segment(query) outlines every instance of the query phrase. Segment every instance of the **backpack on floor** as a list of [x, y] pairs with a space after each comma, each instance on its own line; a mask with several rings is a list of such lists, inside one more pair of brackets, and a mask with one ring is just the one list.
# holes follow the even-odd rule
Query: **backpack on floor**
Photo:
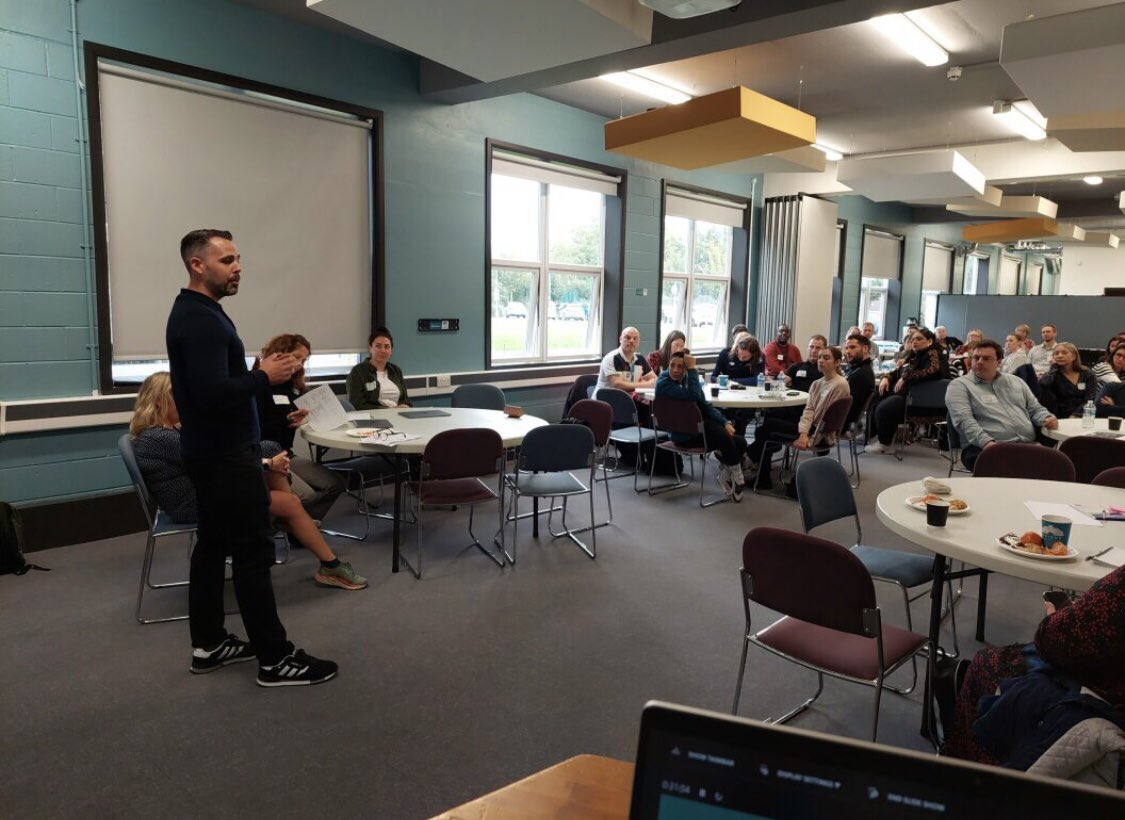
[[23, 575], [31, 569], [50, 571], [42, 567], [27, 562], [22, 552], [23, 534], [21, 518], [18, 510], [6, 502], [0, 502], [0, 574], [10, 574]]

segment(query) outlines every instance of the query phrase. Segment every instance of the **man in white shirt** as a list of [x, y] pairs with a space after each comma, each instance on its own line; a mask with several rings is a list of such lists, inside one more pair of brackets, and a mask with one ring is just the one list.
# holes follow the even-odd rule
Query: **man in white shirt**
[[1028, 363], [1028, 358], [1027, 353], [1022, 341], [1014, 333], [1006, 335], [1004, 357], [1000, 367], [1001, 372], [1014, 375], [1017, 368]]
[[626, 327], [619, 336], [620, 348], [611, 351], [603, 358], [599, 371], [596, 389], [610, 387], [632, 392], [640, 388], [653, 386], [656, 381], [656, 375], [644, 356], [637, 353], [640, 340], [639, 331], [634, 327]]
[[1028, 354], [1028, 361], [1032, 364], [1037, 377], [1042, 377], [1050, 368], [1053, 361], [1053, 353], [1057, 344], [1056, 337], [1056, 327], [1052, 324], [1045, 324], [1041, 329], [1042, 344], [1032, 346]]

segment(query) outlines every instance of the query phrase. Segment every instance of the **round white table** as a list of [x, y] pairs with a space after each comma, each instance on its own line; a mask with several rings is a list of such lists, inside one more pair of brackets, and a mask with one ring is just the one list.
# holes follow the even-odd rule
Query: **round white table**
[[[1088, 430], [1082, 427], [1082, 419], [1074, 418], [1060, 419], [1058, 428], [1054, 430], [1045, 429], [1041, 430], [1046, 436], [1059, 441], [1064, 441], [1069, 438], [1097, 432], [1108, 432], [1108, 418], [1095, 418], [1095, 424], [1092, 430]], [[1125, 428], [1117, 432], [1117, 438], [1125, 440]]]
[[[432, 438], [444, 430], [471, 428], [494, 429], [501, 437], [505, 448], [519, 447], [528, 431], [549, 424], [546, 420], [526, 414], [518, 419], [511, 418], [500, 411], [463, 408], [389, 408], [370, 411], [354, 411], [348, 414], [349, 424], [332, 430], [315, 431], [307, 424], [300, 428], [302, 436], [312, 444], [359, 453], [376, 454], [399, 463], [394, 470], [395, 486], [392, 542], [393, 546], [392, 572], [398, 572], [400, 565], [400, 536], [403, 466], [409, 457], [421, 455]], [[358, 438], [348, 435], [347, 431], [356, 427], [351, 420], [385, 419], [391, 422], [395, 431], [417, 437], [407, 441], [380, 441], [378, 437]], [[439, 411], [444, 415], [413, 418], [404, 414], [428, 411]]]
[[[732, 409], [764, 409], [803, 406], [808, 403], [808, 393], [800, 391], [787, 391], [763, 393], [756, 387], [748, 387], [744, 390], [721, 389], [717, 398], [711, 395], [711, 385], [704, 385], [704, 396], [714, 407]], [[635, 392], [651, 401], [655, 395], [655, 388], [641, 388]]]

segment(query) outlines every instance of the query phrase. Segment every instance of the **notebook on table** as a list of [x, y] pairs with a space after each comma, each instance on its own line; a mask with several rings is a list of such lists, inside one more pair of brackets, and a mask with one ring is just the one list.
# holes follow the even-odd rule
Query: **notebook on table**
[[630, 812], [630, 820], [761, 820], [765, 818], [830, 819], [921, 818], [1084, 818], [1125, 817], [1125, 794], [901, 749], [697, 710], [654, 701], [646, 705], [642, 717]]
[[420, 418], [427, 418], [446, 417], [452, 415], [448, 412], [437, 409], [422, 409], [418, 410], [414, 410], [400, 411], [399, 415], [405, 418], [415, 419]]
[[357, 419], [353, 422], [356, 428], [385, 429], [393, 428], [393, 423], [387, 419]]

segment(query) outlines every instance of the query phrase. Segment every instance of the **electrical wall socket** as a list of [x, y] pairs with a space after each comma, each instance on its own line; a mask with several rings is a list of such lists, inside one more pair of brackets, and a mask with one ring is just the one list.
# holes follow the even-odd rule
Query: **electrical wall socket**
[[436, 387], [449, 387], [451, 383], [451, 377], [447, 374], [445, 375], [436, 375]]

